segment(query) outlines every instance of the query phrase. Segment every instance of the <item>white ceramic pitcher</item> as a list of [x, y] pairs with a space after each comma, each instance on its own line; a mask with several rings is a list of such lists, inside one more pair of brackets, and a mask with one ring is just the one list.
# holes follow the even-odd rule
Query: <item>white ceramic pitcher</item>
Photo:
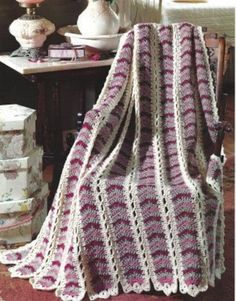
[[120, 25], [119, 17], [111, 7], [110, 5], [110, 1], [106, 0], [88, 0], [88, 5], [84, 11], [80, 14], [77, 21], [77, 25], [82, 35], [90, 37], [93, 36], [106, 35], [110, 35], [118, 33]]

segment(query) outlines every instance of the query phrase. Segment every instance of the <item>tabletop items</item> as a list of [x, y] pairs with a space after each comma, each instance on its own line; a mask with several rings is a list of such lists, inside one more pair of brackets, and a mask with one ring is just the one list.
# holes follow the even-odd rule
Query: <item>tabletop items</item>
[[88, 60], [98, 60], [113, 57], [115, 53], [118, 48], [120, 40], [123, 34], [129, 30], [129, 27], [123, 28], [120, 27], [117, 33], [109, 34], [98, 35], [82, 34], [79, 29], [77, 25], [68, 25], [58, 29], [57, 33], [65, 38], [66, 42], [59, 45], [50, 45], [48, 49], [48, 54], [49, 58], [65, 58], [75, 60], [87, 59]]
[[[80, 46], [85, 45], [94, 47], [104, 51], [111, 51], [117, 49], [122, 34], [131, 28], [131, 1], [121, 0], [110, 1], [108, 0], [88, 0], [88, 6], [78, 16], [77, 25], [68, 25], [58, 29], [58, 33], [66, 38], [64, 39], [74, 46]], [[152, 3], [156, 2], [156, 10], [154, 10], [156, 15], [162, 15], [162, 19], [157, 21], [166, 24], [170, 24], [180, 22], [187, 22], [206, 27], [211, 31], [227, 35], [227, 39], [234, 45], [234, 11], [235, 5], [233, 0], [226, 1], [216, 0], [167, 0], [163, 1], [153, 1]], [[20, 6], [26, 8], [26, 14], [11, 23], [9, 29], [10, 33], [15, 36], [21, 47], [12, 53], [15, 56], [24, 56], [29, 57], [34, 60], [47, 55], [47, 52], [42, 53], [41, 49], [47, 36], [55, 31], [55, 25], [46, 19], [36, 15], [36, 8], [42, 4], [45, 0], [16, 0]], [[151, 5], [149, 1], [142, 0], [145, 9]], [[81, 57], [77, 54], [76, 58]], [[148, 20], [153, 22], [152, 18]]]
[[[91, 46], [103, 51], [109, 51], [116, 50], [118, 46], [120, 38], [130, 27], [129, 15], [130, 3], [125, 4], [124, 0], [111, 1], [107, 0], [88, 0], [88, 4], [84, 11], [79, 14], [77, 25], [74, 25], [77, 31], [76, 32], [69, 30], [73, 27], [69, 25], [58, 30], [58, 33], [65, 36], [66, 40], [77, 46]], [[13, 52], [11, 56], [18, 56], [29, 57], [30, 60], [37, 60], [43, 57], [47, 56], [47, 51], [43, 51], [42, 47], [48, 35], [49, 35], [55, 31], [55, 27], [53, 23], [46, 19], [36, 14], [36, 8], [39, 7], [44, 0], [16, 0], [20, 6], [26, 8], [26, 14], [15, 20], [10, 24], [9, 29], [10, 32], [20, 44], [20, 48]], [[77, 59], [82, 56], [75, 51], [73, 55], [69, 55], [69, 58]], [[68, 50], [66, 55], [59, 54], [59, 58], [68, 58]], [[110, 4], [115, 1], [115, 10]], [[49, 49], [50, 55], [53, 52]], [[51, 48], [55, 48], [52, 44]]]
[[42, 173], [42, 158], [43, 152], [42, 148], [36, 146], [35, 137], [35, 131], [36, 111], [22, 106], [13, 104], [14, 105], [0, 105], [0, 148], [1, 146], [0, 160], [0, 244], [8, 244], [28, 242], [38, 233], [45, 218], [47, 213], [47, 197], [49, 192], [47, 183], [43, 182]]

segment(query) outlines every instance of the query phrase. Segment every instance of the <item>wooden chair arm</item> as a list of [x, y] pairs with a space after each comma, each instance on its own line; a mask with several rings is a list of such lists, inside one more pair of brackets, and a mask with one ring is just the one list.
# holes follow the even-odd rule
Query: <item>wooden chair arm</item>
[[226, 133], [228, 133], [232, 131], [232, 126], [229, 122], [225, 121], [221, 121], [215, 125], [215, 127], [218, 131], [218, 133], [215, 145], [214, 146], [214, 154], [219, 157], [221, 157], [221, 151], [225, 134]]

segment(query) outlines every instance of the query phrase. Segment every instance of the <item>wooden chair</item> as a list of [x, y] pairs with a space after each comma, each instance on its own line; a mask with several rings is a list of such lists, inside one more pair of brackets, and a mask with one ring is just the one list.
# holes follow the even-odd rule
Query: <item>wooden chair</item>
[[224, 121], [225, 114], [226, 108], [226, 101], [225, 97], [223, 93], [223, 80], [225, 64], [226, 44], [224, 37], [218, 37], [217, 34], [206, 33], [204, 37], [205, 39], [206, 46], [208, 50], [209, 59], [210, 67], [212, 72], [215, 91], [218, 108], [220, 122], [215, 126], [218, 130], [218, 135], [216, 143], [214, 148], [214, 152], [217, 156], [221, 156], [221, 150], [225, 133], [231, 131], [232, 129], [231, 125], [226, 121]]

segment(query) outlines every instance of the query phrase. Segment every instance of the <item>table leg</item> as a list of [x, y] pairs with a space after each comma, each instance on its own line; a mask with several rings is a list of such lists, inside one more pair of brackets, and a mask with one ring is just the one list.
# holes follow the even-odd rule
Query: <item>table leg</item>
[[45, 111], [46, 113], [45, 106], [45, 86], [44, 82], [38, 81], [37, 80], [35, 77], [32, 77], [31, 80], [36, 85], [38, 94], [36, 106], [37, 115], [36, 124], [36, 141], [38, 145], [43, 145], [44, 141], [44, 136], [45, 130], [44, 132], [45, 120]]
[[55, 193], [57, 188], [61, 173], [62, 168], [64, 163], [63, 146], [62, 138], [61, 119], [60, 85], [60, 82], [47, 82], [35, 76], [31, 76], [30, 79], [37, 87], [38, 96], [36, 108], [37, 112], [36, 131], [36, 140], [38, 145], [43, 145], [44, 153], [43, 161], [44, 167], [49, 164], [53, 164], [54, 168], [53, 169], [52, 183], [50, 185], [50, 194], [49, 198], [48, 207], [50, 208]]
[[44, 166], [51, 162], [52, 157], [50, 144], [50, 138], [51, 136], [49, 126], [48, 106], [47, 103], [47, 89], [45, 81], [39, 79], [35, 76], [32, 76], [29, 78], [32, 83], [36, 85], [37, 91], [37, 98], [36, 109], [37, 113], [36, 126], [36, 139], [37, 145], [43, 146], [44, 152]]
[[62, 169], [65, 161], [65, 157], [63, 147], [62, 131], [61, 124], [61, 112], [60, 89], [60, 82], [54, 82], [51, 86], [51, 107], [50, 105], [51, 110], [47, 113], [49, 114], [51, 119], [50, 121], [52, 137], [52, 146], [54, 167], [53, 172], [53, 176], [50, 193], [49, 202], [49, 208], [50, 208], [53, 198], [57, 189], [61, 174]]

